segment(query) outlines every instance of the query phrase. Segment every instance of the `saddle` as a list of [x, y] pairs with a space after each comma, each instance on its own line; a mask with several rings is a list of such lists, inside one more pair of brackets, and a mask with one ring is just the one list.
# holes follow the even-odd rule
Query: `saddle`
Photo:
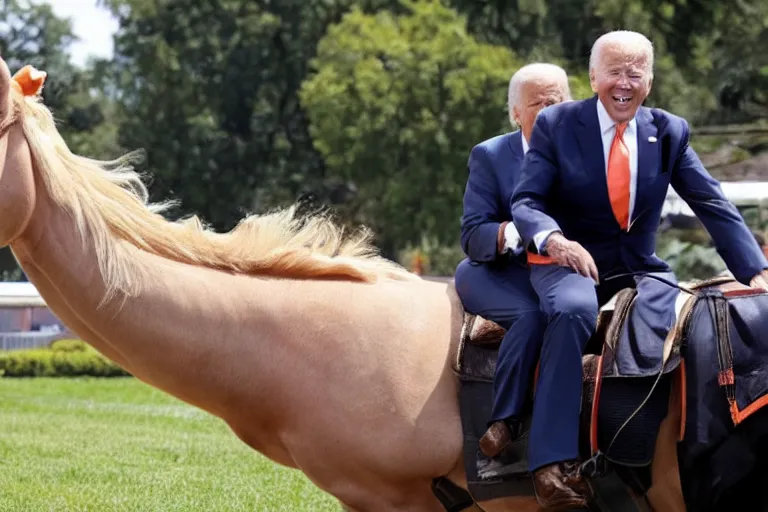
[[[667, 415], [672, 392], [680, 393], [682, 410], [679, 439], [683, 438], [685, 430], [685, 367], [680, 352], [697, 296], [681, 290], [676, 303], [676, 322], [663, 343], [664, 365], [657, 375], [639, 377], [622, 375], [616, 361], [618, 342], [637, 294], [635, 289], [627, 288], [617, 293], [599, 312], [595, 332], [587, 345], [582, 361], [584, 373], [580, 429], [580, 451], [584, 460], [601, 461], [617, 470], [623, 484], [629, 487], [634, 497], [642, 497], [650, 486], [650, 468], [660, 424]], [[506, 332], [503, 327], [483, 317], [465, 313], [457, 353], [451, 365], [460, 382], [459, 402], [464, 438], [464, 460], [469, 492], [475, 501], [483, 501], [509, 496], [533, 496], [533, 486], [525, 457], [516, 460], [488, 459], [479, 449], [480, 440], [487, 431], [492, 405], [492, 388], [500, 344]], [[729, 277], [720, 277], [698, 283], [686, 289], [693, 291], [713, 287], [744, 287]], [[527, 453], [527, 430], [530, 424], [530, 411], [522, 434], [516, 442], [515, 453]], [[532, 404], [534, 383], [528, 398]], [[614, 484], [606, 492], [616, 492]], [[596, 467], [595, 473], [607, 471]]]

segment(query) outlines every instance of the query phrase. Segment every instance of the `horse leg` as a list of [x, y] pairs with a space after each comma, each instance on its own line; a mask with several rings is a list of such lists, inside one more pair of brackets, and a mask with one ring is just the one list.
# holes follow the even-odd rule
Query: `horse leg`
[[682, 397], [681, 389], [676, 385], [670, 399], [668, 413], [660, 425], [652, 465], [652, 485], [647, 494], [647, 498], [655, 512], [685, 512], [686, 508], [683, 497], [677, 457], [677, 443], [680, 430]]

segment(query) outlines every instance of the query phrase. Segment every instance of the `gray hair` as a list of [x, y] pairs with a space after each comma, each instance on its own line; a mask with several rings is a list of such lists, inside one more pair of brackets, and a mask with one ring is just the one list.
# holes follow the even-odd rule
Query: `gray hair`
[[654, 51], [652, 43], [647, 37], [640, 33], [632, 31], [620, 30], [606, 33], [599, 37], [595, 42], [592, 47], [590, 55], [589, 66], [590, 71], [596, 69], [601, 57], [602, 51], [605, 46], [620, 46], [631, 50], [639, 55], [644, 55], [648, 65], [649, 79], [653, 77], [654, 57]]
[[525, 65], [516, 71], [510, 79], [508, 90], [508, 99], [507, 103], [510, 122], [516, 125], [513, 115], [513, 108], [516, 106], [520, 107], [519, 103], [521, 100], [522, 90], [525, 85], [531, 82], [536, 82], [549, 79], [560, 82], [564, 86], [567, 98], [570, 98], [570, 89], [568, 83], [568, 78], [564, 69], [554, 64], [537, 62]]

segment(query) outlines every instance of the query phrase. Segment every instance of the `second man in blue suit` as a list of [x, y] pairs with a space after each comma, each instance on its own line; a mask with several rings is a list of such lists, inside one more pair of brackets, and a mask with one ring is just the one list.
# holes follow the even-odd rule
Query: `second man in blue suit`
[[491, 458], [498, 453], [498, 449], [519, 435], [526, 396], [530, 391], [533, 371], [538, 358], [547, 318], [541, 313], [537, 296], [531, 284], [525, 255], [510, 212], [510, 199], [519, 177], [520, 170], [538, 112], [544, 108], [571, 99], [568, 79], [564, 70], [554, 64], [534, 63], [520, 68], [511, 78], [508, 91], [509, 121], [519, 126], [519, 130], [486, 140], [473, 148], [469, 158], [469, 175], [464, 198], [464, 210], [461, 225], [461, 245], [467, 256], [457, 267], [454, 284], [466, 310], [498, 323], [507, 330], [500, 348], [494, 387], [494, 402], [489, 431], [481, 442], [481, 449], [488, 445], [483, 440], [493, 438], [497, 453], [482, 449]]

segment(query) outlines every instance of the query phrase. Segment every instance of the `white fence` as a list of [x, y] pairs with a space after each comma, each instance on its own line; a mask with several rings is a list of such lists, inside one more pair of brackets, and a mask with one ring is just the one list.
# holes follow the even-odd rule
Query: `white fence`
[[28, 349], [48, 346], [52, 342], [63, 337], [67, 337], [65, 333], [59, 332], [32, 331], [28, 332], [16, 332], [0, 333], [0, 350], [4, 351]]

